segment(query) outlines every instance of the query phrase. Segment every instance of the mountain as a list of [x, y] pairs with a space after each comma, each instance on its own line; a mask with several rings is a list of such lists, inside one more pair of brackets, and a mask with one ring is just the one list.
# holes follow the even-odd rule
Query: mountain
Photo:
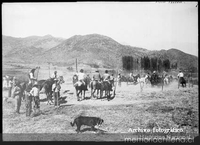
[[62, 38], [56, 38], [50, 35], [47, 35], [43, 36], [31, 36], [23, 38], [17, 38], [9, 36], [3, 36], [2, 43], [3, 41], [3, 56], [12, 60], [14, 60], [17, 58], [25, 59], [25, 60], [30, 57], [27, 56], [31, 56], [37, 55], [40, 53], [42, 53], [47, 50], [61, 43], [64, 39]]
[[157, 51], [151, 51], [143, 48], [128, 46], [130, 45], [123, 45], [109, 37], [97, 34], [90, 34], [88, 35], [76, 35], [68, 39], [56, 38], [50, 35], [46, 35], [42, 37], [36, 36], [32, 36], [24, 38], [16, 38], [8, 36], [3, 36], [3, 54], [6, 60], [11, 60], [15, 59], [15, 61], [19, 60], [33, 62], [39, 62], [41, 63], [46, 62], [50, 62], [60, 64], [70, 65], [74, 65], [75, 61], [75, 58], [77, 58], [79, 63], [92, 66], [96, 65], [100, 67], [113, 68], [123, 65], [121, 60], [123, 56], [132, 56], [135, 58], [139, 58], [144, 56], [153, 57], [159, 57], [162, 59], [169, 59], [172, 63], [176, 62], [183, 68], [190, 66], [197, 67], [198, 62], [198, 58], [196, 56], [190, 55], [176, 49], [163, 50]]

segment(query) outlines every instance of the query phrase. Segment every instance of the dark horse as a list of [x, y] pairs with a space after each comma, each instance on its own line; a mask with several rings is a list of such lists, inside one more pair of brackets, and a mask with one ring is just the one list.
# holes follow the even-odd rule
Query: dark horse
[[182, 77], [181, 76], [178, 80], [178, 89], [181, 83], [182, 87], [186, 87], [186, 80]]
[[[39, 80], [38, 82], [40, 92], [41, 91], [43, 87], [44, 89], [44, 91], [47, 97], [47, 104], [48, 104], [52, 105], [50, 104], [53, 103], [52, 98], [52, 92], [53, 94], [52, 90], [52, 86], [55, 81], [53, 80], [55, 79], [50, 78], [46, 80]], [[64, 79], [63, 76], [59, 76], [58, 79], [58, 80], [60, 84], [64, 83]], [[50, 102], [51, 100], [51, 103]]]
[[105, 91], [105, 98], [106, 96], [108, 100], [109, 100], [111, 96], [110, 91], [112, 91], [112, 84], [110, 82], [106, 81], [102, 81], [100, 87], [100, 97], [101, 99], [103, 95], [103, 91]]
[[155, 86], [162, 86], [162, 90], [163, 90], [164, 82], [164, 75], [159, 76], [158, 74], [152, 74], [150, 78], [150, 80], [152, 87]]
[[99, 92], [101, 89], [101, 82], [96, 80], [93, 80], [93, 82], [92, 80], [90, 84], [91, 88], [91, 97], [95, 98], [94, 97], [94, 94], [97, 90], [97, 97], [98, 99]]
[[[94, 96], [95, 91], [97, 91], [97, 99], [100, 98], [100, 100], [103, 96], [103, 91], [105, 91], [105, 95], [107, 98], [108, 99], [109, 99], [111, 94], [110, 93], [111, 89], [112, 91], [112, 82], [104, 81], [103, 81], [101, 77], [100, 81], [92, 81], [91, 84], [91, 97], [95, 97]], [[100, 95], [98, 98], [99, 92], [100, 90]]]
[[[89, 90], [87, 89], [87, 85], [88, 86], [90, 82], [88, 81], [90, 81], [89, 78], [90, 77], [86, 77], [83, 81], [86, 83], [84, 85], [83, 83], [79, 86], [77, 82], [78, 82], [78, 76], [75, 74], [73, 77], [73, 84], [76, 90], [77, 100], [78, 101], [80, 101], [82, 97], [82, 100], [86, 99], [85, 98], [85, 91]], [[79, 94], [81, 93], [81, 98], [79, 98]], [[83, 99], [82, 96], [82, 91], [83, 93]]]
[[137, 81], [139, 77], [140, 79], [140, 75], [138, 74], [134, 76], [133, 74], [130, 78], [130, 76], [128, 77], [127, 78], [127, 85], [132, 82], [135, 86], [138, 82], [139, 81]]

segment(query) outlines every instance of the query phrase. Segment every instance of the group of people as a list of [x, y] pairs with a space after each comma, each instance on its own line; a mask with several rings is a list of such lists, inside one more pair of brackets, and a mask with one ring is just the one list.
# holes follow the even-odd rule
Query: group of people
[[[8, 97], [5, 98], [5, 101], [7, 101], [9, 97], [14, 99], [15, 109], [15, 113], [19, 114], [20, 112], [21, 103], [24, 97], [25, 102], [26, 112], [26, 116], [31, 116], [32, 112], [35, 113], [39, 112], [40, 110], [40, 101], [39, 96], [40, 90], [40, 86], [38, 83], [38, 81], [35, 76], [34, 73], [37, 68], [32, 68], [28, 74], [28, 76], [29, 80], [27, 84], [25, 84], [25, 88], [23, 88], [22, 83], [14, 77], [11, 79], [10, 77], [8, 80], [8, 86], [7, 84], [8, 90]], [[57, 71], [54, 71], [54, 72], [51, 77], [54, 81], [53, 85], [52, 86], [52, 90], [55, 102], [54, 105], [58, 107], [59, 103], [58, 99], [60, 95], [60, 91], [61, 87], [58, 82], [57, 75]], [[32, 101], [34, 104], [33, 110], [32, 107]]]
[[[104, 81], [102, 82], [107, 82], [113, 86], [114, 84], [114, 75], [112, 72], [111, 76], [108, 72], [108, 70], [105, 70], [105, 72], [102, 76], [99, 72], [99, 70], [97, 70], [93, 73], [91, 81], [98, 82], [96, 83], [100, 82]], [[84, 80], [88, 77], [89, 79], [89, 75], [87, 75], [85, 74], [83, 69], [81, 69], [79, 73], [75, 74], [78, 76], [78, 80], [74, 85], [74, 86], [76, 85], [81, 86], [82, 84], [85, 85], [85, 81]], [[118, 80], [121, 80], [121, 74], [118, 74]], [[121, 85], [121, 81], [120, 84], [118, 85]]]

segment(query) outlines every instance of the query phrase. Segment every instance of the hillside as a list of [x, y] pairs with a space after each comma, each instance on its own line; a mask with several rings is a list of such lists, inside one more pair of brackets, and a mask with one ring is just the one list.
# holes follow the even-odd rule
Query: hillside
[[64, 39], [60, 38], [56, 38], [50, 35], [47, 35], [43, 36], [31, 36], [23, 38], [18, 38], [7, 36], [3, 36], [3, 55], [5, 58], [9, 58], [9, 60], [16, 60], [16, 58], [24, 60], [25, 58], [25, 62], [29, 57], [35, 57], [35, 55], [37, 55], [61, 43]]
[[32, 36], [24, 38], [16, 38], [7, 36], [3, 36], [3, 55], [6, 60], [21, 60], [27, 62], [36, 62], [41, 63], [48, 62], [57, 63], [68, 65], [74, 65], [75, 61], [75, 58], [78, 58], [78, 62], [84, 64], [92, 66], [97, 65], [100, 67], [112, 68], [121, 67], [123, 63], [121, 62], [122, 56], [132, 56], [135, 58], [139, 58], [144, 56], [153, 57], [159, 57], [162, 59], [168, 58], [172, 62], [178, 62], [179, 67], [185, 68], [189, 66], [197, 67], [198, 62], [198, 58], [196, 56], [190, 55], [176, 49], [163, 50], [157, 51], [151, 51], [143, 48], [128, 46], [130, 45], [123, 45], [109, 37], [97, 34], [90, 34], [88, 35], [76, 35], [68, 39], [56, 38], [50, 35], [47, 35], [42, 37], [36, 36]]

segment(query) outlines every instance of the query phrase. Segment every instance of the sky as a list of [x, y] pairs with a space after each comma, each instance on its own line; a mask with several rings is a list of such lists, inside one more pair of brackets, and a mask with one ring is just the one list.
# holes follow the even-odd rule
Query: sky
[[2, 3], [2, 31], [3, 35], [17, 37], [26, 37], [34, 35], [39, 36], [43, 36], [49, 34], [55, 37], [69, 38], [75, 35], [98, 34], [104, 35], [110, 37], [118, 42], [122, 44], [145, 48], [151, 50], [159, 50], [163, 49], [167, 50], [173, 48], [175, 48], [187, 53], [198, 56], [198, 2], [184, 2], [180, 3], [164, 2], [72, 2], [70, 3]]

